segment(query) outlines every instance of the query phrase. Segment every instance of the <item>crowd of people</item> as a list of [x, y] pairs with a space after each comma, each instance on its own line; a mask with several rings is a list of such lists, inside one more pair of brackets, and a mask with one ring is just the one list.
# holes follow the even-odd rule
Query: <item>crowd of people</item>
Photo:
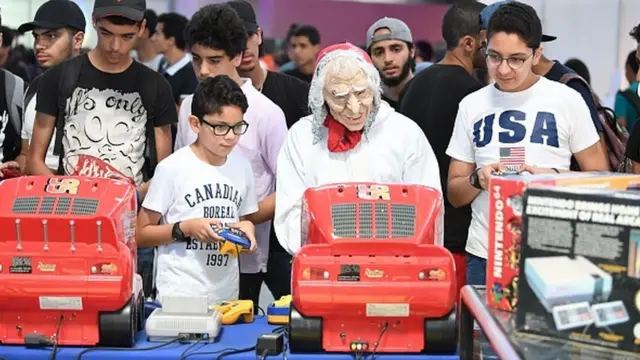
[[[176, 13], [156, 15], [142, 0], [96, 0], [90, 24], [86, 24], [82, 10], [71, 0], [49, 0], [40, 7], [32, 20], [17, 29], [33, 36], [37, 70], [11, 73], [24, 65], [4, 66], [0, 76], [6, 99], [0, 99], [0, 168], [17, 170], [26, 175], [66, 174], [70, 157], [89, 154], [110, 164], [135, 182], [140, 206], [137, 223], [138, 267], [147, 297], [164, 294], [208, 296], [210, 303], [240, 298], [258, 303], [263, 282], [276, 298], [291, 293], [291, 259], [304, 243], [301, 233], [301, 200], [305, 189], [338, 182], [370, 182], [426, 185], [443, 193], [444, 213], [436, 240], [454, 255], [459, 288], [465, 284], [484, 284], [486, 275], [489, 177], [496, 173], [549, 173], [617, 170], [611, 159], [611, 126], [631, 132], [626, 154], [636, 172], [640, 172], [640, 129], [635, 121], [640, 113], [637, 76], [639, 64], [634, 50], [626, 61], [630, 88], [617, 94], [615, 124], [603, 122], [603, 109], [590, 87], [588, 71], [578, 59], [568, 62], [575, 70], [544, 55], [544, 42], [563, 40], [545, 34], [536, 11], [526, 4], [509, 0], [487, 6], [479, 2], [452, 5], [444, 16], [441, 29], [447, 52], [435, 62], [429, 44], [415, 40], [410, 28], [400, 19], [387, 17], [377, 20], [365, 31], [366, 45], [343, 43], [321, 48], [320, 33], [313, 25], [293, 25], [286, 38], [290, 60], [274, 71], [262, 61], [263, 34], [250, 3], [240, 0], [202, 6], [190, 19]], [[236, 257], [220, 251], [220, 237], [210, 226], [223, 224], [242, 230], [251, 241], [251, 250]], [[97, 32], [97, 47], [84, 52], [81, 45], [90, 26]], [[640, 42], [640, 27], [630, 32]]]

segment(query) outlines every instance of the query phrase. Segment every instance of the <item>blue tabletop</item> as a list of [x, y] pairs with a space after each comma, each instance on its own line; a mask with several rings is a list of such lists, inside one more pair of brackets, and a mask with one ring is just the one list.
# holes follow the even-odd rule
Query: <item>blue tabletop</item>
[[[267, 324], [265, 316], [257, 316], [254, 323], [248, 324], [238, 324], [224, 327], [216, 343], [183, 344], [175, 343], [167, 345], [160, 343], [150, 343], [142, 332], [138, 334], [136, 346], [131, 349], [107, 350], [92, 349], [82, 354], [79, 360], [119, 360], [128, 359], [177, 360], [181, 358], [190, 360], [205, 359], [213, 360], [223, 352], [233, 349], [243, 349], [253, 347], [256, 343], [256, 339], [262, 334], [271, 332], [277, 327]], [[48, 360], [51, 354], [51, 347], [35, 349], [18, 346], [0, 346], [0, 358], [6, 360]], [[355, 359], [351, 354], [332, 354], [320, 353], [318, 354], [287, 354], [287, 359]], [[459, 359], [458, 355], [436, 356], [382, 355], [376, 354], [376, 359], [407, 359], [450, 360]], [[57, 352], [56, 360], [76, 360], [84, 348], [70, 347], [60, 347]], [[224, 359], [256, 359], [255, 351], [225, 356]], [[268, 359], [283, 359], [283, 355], [266, 357]]]

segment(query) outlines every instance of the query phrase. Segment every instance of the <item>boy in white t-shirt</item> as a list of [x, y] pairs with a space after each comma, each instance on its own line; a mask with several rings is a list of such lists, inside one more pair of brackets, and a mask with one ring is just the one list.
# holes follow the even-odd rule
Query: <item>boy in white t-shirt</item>
[[563, 84], [548, 80], [533, 73], [532, 68], [539, 60], [543, 50], [541, 45], [542, 27], [535, 10], [528, 5], [513, 1], [499, 7], [489, 20], [486, 56], [488, 71], [495, 82], [465, 97], [460, 103], [452, 137], [446, 153], [452, 158], [449, 169], [448, 182], [448, 198], [453, 206], [462, 206], [472, 203], [472, 220], [469, 229], [466, 248], [467, 256], [467, 283], [473, 285], [485, 284], [488, 234], [488, 182], [493, 172], [528, 173], [551, 173], [569, 171], [572, 155], [576, 158], [581, 169], [585, 171], [608, 171], [608, 163], [594, 126], [583, 126], [590, 118], [590, 111], [579, 93]]
[[137, 241], [140, 247], [158, 247], [157, 256], [156, 287], [159, 295], [208, 296], [209, 304], [237, 299], [239, 290], [239, 270], [237, 257], [220, 253], [221, 238], [211, 229], [211, 225], [227, 224], [244, 232], [251, 241], [251, 251], [256, 249], [254, 224], [244, 218], [258, 210], [253, 173], [249, 162], [243, 157], [232, 152], [242, 134], [246, 132], [248, 125], [243, 119], [248, 106], [246, 98], [238, 84], [225, 75], [209, 78], [200, 82], [193, 97], [192, 112], [189, 121], [192, 129], [197, 135], [197, 140], [191, 145], [180, 149], [158, 164], [138, 217]]

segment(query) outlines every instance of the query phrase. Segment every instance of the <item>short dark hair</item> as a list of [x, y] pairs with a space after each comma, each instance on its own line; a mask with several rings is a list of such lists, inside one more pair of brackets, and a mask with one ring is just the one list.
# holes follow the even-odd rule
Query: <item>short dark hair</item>
[[236, 82], [226, 75], [221, 75], [207, 78], [199, 82], [194, 92], [191, 109], [192, 115], [201, 119], [207, 115], [216, 114], [221, 112], [223, 106], [238, 106], [244, 114], [248, 107], [247, 99], [240, 87]]
[[144, 14], [144, 18], [146, 21], [146, 27], [149, 31], [149, 36], [151, 36], [155, 33], [157, 24], [158, 22], [158, 17], [155, 11], [151, 9], [147, 9]]
[[425, 61], [429, 61], [433, 58], [434, 52], [433, 47], [428, 41], [424, 40], [417, 40], [419, 41], [415, 41], [416, 55], [422, 57]]
[[476, 37], [480, 32], [480, 13], [487, 5], [477, 2], [456, 4], [448, 9], [444, 16], [441, 30], [443, 39], [445, 40], [447, 50], [451, 50], [457, 47], [461, 38], [468, 36]]
[[640, 44], [640, 24], [633, 28], [629, 34], [636, 42]]
[[321, 40], [320, 33], [317, 28], [311, 25], [300, 25], [294, 28], [290, 33], [288, 40], [292, 37], [298, 37], [302, 36], [307, 37], [309, 41], [312, 45], [319, 45]]
[[[591, 80], [590, 75], [588, 68], [584, 62], [576, 58], [572, 58], [567, 60], [564, 65], [571, 69], [583, 78], [589, 85]], [[636, 72], [638, 66], [636, 61]], [[633, 52], [634, 57], [635, 59], [635, 52]]]
[[201, 8], [192, 16], [185, 29], [185, 39], [187, 47], [191, 48], [195, 45], [200, 45], [210, 48], [224, 51], [229, 58], [233, 58], [240, 54], [245, 50], [248, 36], [244, 26], [244, 23], [235, 10], [227, 4], [209, 4]]
[[11, 47], [13, 43], [15, 36], [15, 31], [10, 28], [6, 26], [0, 26], [0, 31], [2, 34], [2, 47], [4, 48]]
[[636, 55], [636, 51], [634, 50], [628, 54], [625, 65], [630, 67], [633, 72], [637, 73], [640, 67]]
[[119, 26], [131, 26], [136, 25], [140, 28], [142, 21], [137, 21], [121, 16], [115, 15], [112, 15], [100, 18], [106, 20], [114, 25]]
[[157, 21], [159, 24], [163, 24], [163, 34], [167, 39], [173, 37], [176, 45], [179, 49], [184, 50], [186, 46], [185, 39], [185, 29], [189, 20], [184, 16], [174, 12], [170, 13], [164, 13], [159, 16]]
[[489, 39], [495, 34], [501, 32], [518, 35], [522, 41], [526, 43], [528, 47], [535, 50], [540, 47], [542, 36], [542, 24], [534, 8], [526, 4], [514, 1], [506, 3], [498, 7], [490, 19], [487, 30], [487, 38]]

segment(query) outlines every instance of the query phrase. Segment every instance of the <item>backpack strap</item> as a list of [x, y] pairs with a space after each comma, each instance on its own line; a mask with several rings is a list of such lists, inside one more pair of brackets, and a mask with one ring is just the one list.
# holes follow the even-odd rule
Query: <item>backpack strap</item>
[[58, 112], [56, 120], [56, 133], [53, 153], [59, 156], [59, 161], [58, 174], [64, 174], [64, 151], [62, 143], [65, 122], [66, 120], [66, 106], [67, 100], [72, 94], [77, 84], [84, 61], [87, 55], [83, 55], [74, 57], [60, 64], [61, 68], [60, 73], [58, 91], [58, 97], [57, 101], [58, 105]]
[[40, 79], [42, 78], [42, 75], [38, 75], [29, 85], [25, 93], [24, 100], [24, 104], [25, 108], [31, 101], [34, 97], [36, 97], [39, 86]]
[[156, 145], [154, 120], [156, 115], [155, 113], [157, 93], [157, 86], [149, 86], [155, 83], [153, 76], [157, 76], [157, 72], [153, 71], [141, 63], [137, 63], [138, 69], [138, 84], [142, 85], [138, 89], [141, 100], [144, 107], [147, 112], [146, 126], [145, 163], [143, 170], [144, 178], [145, 182], [151, 179], [155, 170], [156, 166], [158, 162]]
[[23, 79], [18, 77], [6, 70], [2, 69], [4, 76], [5, 94], [7, 107], [9, 114], [10, 120], [18, 134], [20, 134], [22, 127], [22, 116], [24, 88], [24, 83]]
[[636, 116], [639, 117], [640, 115], [640, 97], [634, 92], [629, 89], [625, 89], [627, 90], [617, 92], [621, 95], [621, 96], [631, 104], [634, 109], [636, 113]]

